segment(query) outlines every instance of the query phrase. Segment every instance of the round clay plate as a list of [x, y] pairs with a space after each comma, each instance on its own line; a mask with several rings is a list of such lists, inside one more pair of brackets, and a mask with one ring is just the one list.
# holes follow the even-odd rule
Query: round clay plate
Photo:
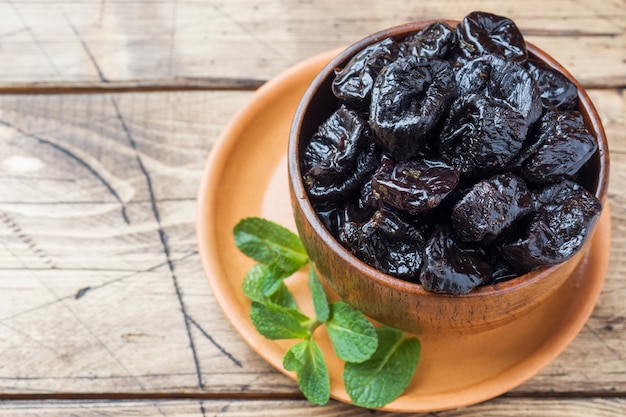
[[[233, 228], [241, 219], [251, 216], [263, 217], [295, 230], [289, 198], [286, 157], [288, 137], [293, 115], [303, 93], [316, 74], [339, 51], [331, 51], [302, 62], [261, 87], [246, 106], [236, 114], [213, 148], [205, 170], [199, 194], [197, 217], [197, 231], [200, 255], [206, 275], [217, 301], [235, 328], [252, 348], [275, 368], [295, 380], [295, 375], [282, 369], [282, 357], [295, 340], [271, 341], [258, 334], [249, 320], [250, 303], [243, 294], [241, 288], [244, 276], [254, 262], [238, 252], [233, 240]], [[456, 408], [484, 401], [513, 389], [536, 374], [558, 356], [577, 335], [590, 315], [601, 290], [608, 264], [610, 237], [610, 218], [607, 205], [598, 223], [588, 252], [577, 269], [560, 290], [527, 315], [499, 328], [471, 335], [418, 335], [422, 345], [421, 359], [413, 379], [403, 395], [382, 409], [389, 411], [406, 412], [425, 412]], [[332, 398], [347, 403], [351, 402], [342, 382], [343, 365], [334, 353], [322, 325], [313, 336], [324, 351], [330, 373]], [[313, 317], [313, 311], [307, 286], [306, 271], [296, 273], [286, 281], [302, 310]]]

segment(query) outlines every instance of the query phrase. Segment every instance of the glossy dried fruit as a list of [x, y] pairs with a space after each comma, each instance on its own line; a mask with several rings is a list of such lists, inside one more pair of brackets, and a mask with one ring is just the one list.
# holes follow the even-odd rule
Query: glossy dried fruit
[[383, 69], [377, 78], [373, 89], [369, 120], [370, 127], [375, 134], [375, 139], [380, 146], [399, 160], [408, 159], [424, 146], [429, 134], [435, 127], [451, 101], [456, 95], [456, 85], [452, 68], [447, 61], [409, 56], [400, 58]]
[[534, 206], [531, 194], [523, 180], [510, 173], [505, 173], [477, 182], [453, 208], [451, 216], [451, 224], [456, 235], [463, 241], [481, 241], [490, 242], [497, 238], [502, 232], [516, 221], [532, 211]]
[[525, 42], [521, 33], [515, 24], [511, 19], [489, 13], [476, 11], [467, 15], [457, 27], [460, 51], [466, 58], [470, 59], [487, 54], [499, 56], [515, 62], [523, 62], [528, 56]]
[[319, 129], [301, 153], [303, 180], [317, 214], [336, 239], [358, 258], [385, 273], [414, 282], [421, 282], [427, 290], [459, 294], [469, 292], [473, 287], [502, 281], [541, 266], [561, 262], [574, 254], [588, 236], [602, 205], [573, 179], [594, 185], [587, 162], [597, 150], [597, 139], [589, 133], [578, 111], [578, 90], [566, 76], [528, 54], [522, 34], [510, 19], [483, 12], [472, 12], [454, 29], [444, 22], [434, 22], [413, 35], [400, 39], [384, 39], [359, 51], [342, 69], [338, 69], [331, 88], [340, 107]]
[[426, 290], [439, 293], [466, 294], [477, 286], [490, 281], [493, 271], [489, 258], [482, 247], [477, 244], [458, 242], [448, 225], [443, 224], [436, 226], [430, 238], [426, 243], [424, 251], [424, 263], [420, 277], [420, 281]]
[[355, 111], [342, 106], [335, 112], [322, 124], [305, 149], [303, 157], [303, 180], [311, 197], [318, 199], [322, 198], [331, 200], [340, 198], [359, 188], [361, 180], [375, 169], [377, 162], [375, 147], [369, 138], [369, 129], [365, 120]]
[[344, 211], [343, 224], [338, 236], [341, 243], [358, 258], [379, 270], [392, 276], [407, 280], [416, 280], [422, 264], [423, 254], [423, 238], [420, 232], [413, 226], [391, 211], [383, 209], [376, 211], [370, 219], [361, 223], [347, 207]]
[[413, 214], [417, 214], [430, 210], [439, 205], [448, 194], [457, 186], [459, 179], [459, 171], [450, 165], [440, 160], [420, 158], [397, 162], [387, 155], [383, 155], [379, 166], [372, 178], [372, 192], [377, 199], [399, 210]]
[[542, 107], [539, 88], [529, 72], [522, 66], [495, 56], [485, 56], [468, 62], [457, 72], [456, 76], [460, 95], [479, 94], [506, 102], [510, 107], [520, 113], [524, 118], [529, 126], [537, 120], [542, 114]]
[[528, 59], [524, 64], [535, 81], [538, 86], [541, 98], [545, 107], [554, 107], [560, 110], [573, 110], [577, 108], [578, 102], [578, 91], [576, 85], [573, 83], [564, 75], [538, 60]]
[[446, 58], [449, 53], [454, 49], [457, 43], [456, 31], [447, 24], [443, 22], [433, 22], [414, 35], [407, 37], [400, 45], [401, 49], [405, 55], [412, 55], [420, 57], [437, 58]]
[[331, 86], [334, 95], [338, 98], [348, 103], [358, 109], [367, 110], [369, 106], [373, 84], [380, 71], [391, 62], [395, 60], [400, 52], [400, 48], [396, 42], [390, 37], [365, 48], [354, 56], [343, 68], [335, 71], [335, 77]]
[[594, 137], [587, 129], [580, 113], [576, 111], [559, 112], [549, 111], [542, 118], [541, 122], [535, 134], [540, 136], [535, 141], [539, 144], [536, 149], [524, 162], [518, 174], [529, 181], [544, 183], [554, 181], [561, 178], [572, 178], [583, 166], [597, 150], [597, 143]]
[[439, 145], [442, 154], [450, 159], [453, 165], [463, 173], [471, 176], [491, 174], [504, 168], [517, 154], [521, 149], [528, 130], [528, 126], [522, 115], [513, 109], [504, 101], [474, 94], [460, 97], [453, 103], [439, 138]]
[[542, 266], [560, 263], [570, 258], [581, 249], [598, 217], [602, 209], [600, 202], [580, 185], [568, 180], [549, 185], [538, 192], [536, 198], [539, 208], [523, 226], [515, 233], [505, 239], [500, 247], [500, 251], [504, 258], [519, 269], [528, 271]]

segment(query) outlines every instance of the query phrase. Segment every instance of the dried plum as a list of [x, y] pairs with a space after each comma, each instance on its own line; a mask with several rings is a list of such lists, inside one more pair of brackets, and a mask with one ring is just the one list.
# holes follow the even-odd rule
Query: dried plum
[[536, 268], [565, 261], [583, 246], [602, 208], [601, 203], [575, 180], [593, 184], [584, 167], [597, 150], [597, 140], [588, 130], [579, 109], [577, 85], [551, 66], [528, 54], [522, 34], [511, 19], [483, 12], [472, 12], [454, 28], [443, 22], [434, 22], [411, 36], [383, 39], [357, 52], [343, 68], [337, 68], [328, 95], [334, 94], [337, 110], [322, 124], [300, 152], [303, 184], [322, 223], [350, 253], [386, 274], [423, 285], [426, 290], [454, 294], [468, 293], [475, 286], [501, 282]]
[[378, 76], [374, 85], [370, 110], [369, 123], [379, 145], [397, 159], [407, 159], [414, 155], [424, 144], [425, 139], [438, 123], [449, 103], [456, 96], [456, 84], [451, 66], [447, 61], [410, 56], [400, 58], [383, 69]]
[[453, 50], [457, 43], [456, 31], [447, 24], [443, 22], [433, 22], [414, 35], [408, 37], [399, 45], [406, 55], [412, 55], [420, 57], [437, 58], [445, 58]]
[[459, 169], [461, 173], [473, 176], [482, 173], [493, 173], [505, 167], [516, 155], [521, 149], [529, 127], [521, 114], [513, 109], [504, 101], [475, 94], [458, 97], [451, 107], [448, 118], [445, 120], [439, 140], [439, 144], [442, 154], [450, 159], [453, 165]]
[[333, 92], [336, 97], [348, 103], [356, 108], [364, 110], [368, 109], [374, 82], [380, 71], [391, 62], [395, 60], [400, 52], [398, 44], [392, 38], [388, 38], [365, 48], [354, 56], [343, 68], [335, 70], [335, 77], [331, 87]]
[[573, 83], [564, 75], [538, 60], [528, 59], [524, 64], [537, 84], [540, 92], [540, 96], [543, 102], [545, 107], [554, 107], [560, 110], [573, 110], [577, 108], [578, 104], [578, 91], [576, 85]]
[[511, 61], [520, 62], [525, 61], [528, 55], [525, 42], [521, 33], [515, 24], [511, 19], [489, 13], [476, 11], [467, 15], [457, 27], [457, 32], [459, 40], [460, 51], [465, 57], [469, 59], [488, 54], [502, 57]]
[[423, 262], [423, 244], [424, 240], [419, 230], [396, 214], [388, 210], [383, 209], [376, 211], [370, 219], [363, 223], [357, 218], [356, 220], [347, 208], [344, 212], [343, 225], [338, 236], [340, 242], [353, 254], [366, 263], [387, 274], [406, 280], [416, 280]]
[[592, 156], [597, 151], [597, 143], [594, 137], [587, 129], [580, 113], [576, 111], [557, 112], [549, 110], [542, 118], [542, 122], [536, 134], [540, 137], [535, 141], [540, 144], [532, 155], [525, 160], [518, 174], [527, 180], [535, 182], [551, 182], [563, 178], [572, 178]]
[[475, 287], [491, 280], [493, 270], [489, 258], [482, 247], [478, 244], [458, 242], [449, 226], [443, 224], [436, 226], [431, 236], [426, 243], [424, 250], [424, 263], [420, 277], [420, 282], [426, 290], [440, 293], [465, 294], [471, 291]]
[[451, 216], [451, 224], [457, 236], [463, 241], [480, 241], [491, 242], [514, 222], [532, 211], [534, 207], [532, 196], [525, 183], [522, 179], [510, 173], [505, 173], [477, 182], [453, 208]]
[[342, 106], [323, 123], [306, 147], [303, 158], [303, 164], [304, 170], [303, 179], [309, 193], [314, 198], [336, 199], [345, 196], [360, 186], [360, 181], [375, 169], [377, 162], [375, 146], [368, 137], [369, 131], [367, 124], [363, 118], [355, 111]]
[[542, 107], [539, 89], [536, 82], [525, 68], [514, 62], [510, 62], [495, 56], [485, 56], [468, 62], [457, 72], [456, 76], [460, 95], [479, 94], [504, 101], [523, 116], [529, 126], [537, 120], [542, 114]]
[[372, 178], [372, 192], [379, 200], [399, 210], [414, 214], [430, 210], [440, 204], [443, 200], [456, 186], [459, 180], [459, 172], [454, 167], [439, 160], [420, 158], [397, 162], [388, 156], [384, 154], [379, 166]]
[[591, 194], [575, 182], [566, 180], [547, 186], [538, 192], [536, 198], [539, 208], [518, 232], [507, 237], [500, 246], [500, 252], [506, 260], [521, 270], [531, 270], [542, 266], [551, 265], [562, 262], [572, 257], [576, 252], [580, 250], [586, 240], [602, 209], [601, 203]]

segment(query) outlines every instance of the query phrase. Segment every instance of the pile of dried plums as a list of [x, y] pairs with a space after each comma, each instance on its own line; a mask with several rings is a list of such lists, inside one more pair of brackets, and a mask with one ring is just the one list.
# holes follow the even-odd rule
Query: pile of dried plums
[[564, 262], [580, 249], [603, 208], [599, 201], [580, 184], [583, 167], [598, 147], [579, 113], [577, 88], [570, 80], [547, 65], [529, 57], [521, 32], [510, 19], [483, 12], [473, 12], [454, 28], [443, 22], [433, 23], [403, 40], [386, 39], [362, 49], [342, 68], [336, 70], [331, 92], [337, 97], [337, 110], [319, 126], [301, 154], [303, 181], [318, 216], [341, 244], [364, 262], [391, 276], [422, 284], [429, 291], [459, 294], [466, 293], [476, 286], [505, 280], [543, 266]]

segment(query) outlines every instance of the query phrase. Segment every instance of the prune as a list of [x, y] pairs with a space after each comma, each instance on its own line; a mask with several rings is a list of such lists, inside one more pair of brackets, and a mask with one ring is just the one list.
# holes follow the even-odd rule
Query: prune
[[330, 89], [332, 109], [319, 109], [323, 113], [337, 109], [300, 150], [303, 183], [321, 222], [348, 251], [383, 273], [423, 285], [426, 290], [457, 294], [466, 293], [476, 286], [500, 282], [537, 268], [566, 260], [582, 247], [600, 213], [601, 203], [583, 187], [595, 181], [589, 160], [597, 151], [597, 140], [588, 130], [578, 109], [578, 89], [567, 77], [528, 53], [521, 33], [511, 19], [482, 12], [472, 12], [453, 29], [446, 22], [434, 22], [411, 36], [382, 39], [356, 53], [343, 68], [337, 68]]
[[456, 85], [451, 65], [447, 61], [410, 56], [400, 58], [387, 66], [379, 74], [373, 87], [369, 121], [370, 126], [375, 135], [375, 139], [383, 149], [390, 153], [398, 160], [410, 158], [423, 146], [425, 139], [436, 126], [449, 103], [456, 96]]
[[449, 226], [443, 224], [436, 226], [431, 236], [426, 243], [424, 250], [424, 263], [420, 277], [420, 282], [426, 290], [440, 293], [465, 294], [471, 291], [475, 287], [491, 280], [493, 270], [489, 258], [482, 247], [477, 244], [457, 242]]
[[372, 178], [372, 192], [379, 200], [399, 210], [414, 214], [430, 210], [440, 204], [445, 197], [456, 187], [459, 180], [459, 172], [454, 167], [439, 160], [420, 158], [397, 162], [388, 156], [384, 154], [379, 165]]
[[377, 162], [375, 146], [368, 137], [369, 131], [367, 124], [363, 118], [355, 111], [342, 106], [335, 112], [322, 124], [305, 149], [303, 160], [304, 171], [303, 178], [310, 195], [314, 198], [336, 199], [345, 196], [360, 186], [360, 181], [375, 169]]
[[564, 75], [541, 62], [533, 59], [528, 59], [524, 64], [537, 84], [540, 92], [540, 96], [543, 102], [545, 107], [555, 107], [560, 110], [573, 110], [577, 108], [578, 102], [578, 91], [576, 85], [573, 83]]
[[443, 126], [439, 141], [442, 152], [451, 158], [453, 162], [465, 174], [473, 175], [484, 170], [488, 173], [500, 170], [509, 164], [521, 149], [531, 125], [540, 117], [542, 108], [538, 88], [528, 72], [518, 64], [493, 56], [486, 56], [467, 62], [456, 74], [460, 95], [453, 104]]
[[367, 211], [373, 209], [375, 210], [381, 207], [381, 203], [382, 204], [374, 194], [372, 190], [372, 179], [371, 178], [364, 180], [359, 194], [359, 198], [357, 202], [359, 209]]
[[430, 24], [414, 35], [406, 38], [400, 45], [405, 55], [412, 55], [420, 57], [437, 58], [445, 58], [453, 49], [457, 43], [457, 39], [456, 32], [448, 24], [441, 22], [435, 22]]
[[451, 224], [456, 235], [463, 241], [480, 241], [491, 242], [504, 230], [516, 221], [533, 210], [534, 206], [531, 194], [523, 180], [510, 173], [503, 173], [478, 182], [467, 193], [453, 208], [451, 216]]
[[492, 66], [488, 59], [474, 59], [464, 64], [455, 74], [459, 96], [462, 96], [470, 94], [483, 94], [487, 89], [491, 76]]
[[575, 111], [559, 112], [549, 111], [542, 117], [542, 121], [536, 134], [540, 136], [535, 141], [540, 144], [532, 155], [525, 160], [519, 173], [526, 180], [536, 182], [551, 182], [560, 178], [572, 178], [597, 150], [597, 143], [593, 135], [589, 133], [579, 112]]
[[572, 257], [582, 247], [592, 228], [600, 214], [602, 207], [599, 201], [581, 186], [574, 182], [567, 180], [557, 183], [548, 185], [537, 193], [536, 198], [539, 208], [521, 228], [518, 232], [507, 237], [500, 246], [500, 251], [504, 258], [519, 269], [528, 271], [546, 265], [551, 265], [562, 262]]
[[463, 20], [457, 27], [460, 51], [466, 58], [470, 59], [487, 54], [499, 56], [507, 59], [511, 61], [520, 62], [524, 61], [528, 56], [525, 42], [521, 33], [513, 21], [507, 18], [484, 12], [472, 12], [466, 16]]
[[440, 149], [442, 154], [450, 159], [453, 165], [464, 174], [471, 175], [476, 175], [480, 173], [492, 173], [506, 166], [516, 155], [521, 149], [528, 130], [528, 126], [522, 115], [513, 109], [504, 101], [475, 94], [458, 97], [451, 107], [448, 118], [445, 120], [439, 140]]
[[485, 284], [489, 283], [493, 284], [509, 280], [518, 276], [519, 272], [516, 268], [502, 258], [499, 253], [497, 254], [490, 254], [492, 267], [493, 269], [492, 278], [491, 282], [486, 282]]
[[392, 38], [388, 38], [365, 48], [354, 56], [343, 68], [335, 71], [335, 77], [331, 87], [333, 92], [336, 97], [348, 103], [356, 108], [364, 110], [368, 110], [371, 97], [372, 86], [381, 69], [397, 58], [400, 51], [398, 44]]
[[361, 223], [357, 217], [356, 221], [347, 208], [344, 212], [344, 222], [338, 236], [339, 240], [347, 249], [364, 262], [387, 274], [406, 280], [416, 280], [423, 261], [423, 238], [420, 231], [391, 211], [383, 209], [376, 211], [368, 221]]
[[328, 230], [334, 235], [338, 234], [341, 213], [335, 202], [329, 201], [324, 201], [313, 204], [313, 208], [320, 219], [326, 228]]
[[504, 101], [523, 116], [529, 126], [541, 116], [542, 108], [539, 90], [535, 81], [524, 67], [514, 62], [510, 62], [495, 56], [485, 56], [468, 62], [459, 70], [456, 76], [460, 95], [473, 94], [481, 94], [488, 97]]

